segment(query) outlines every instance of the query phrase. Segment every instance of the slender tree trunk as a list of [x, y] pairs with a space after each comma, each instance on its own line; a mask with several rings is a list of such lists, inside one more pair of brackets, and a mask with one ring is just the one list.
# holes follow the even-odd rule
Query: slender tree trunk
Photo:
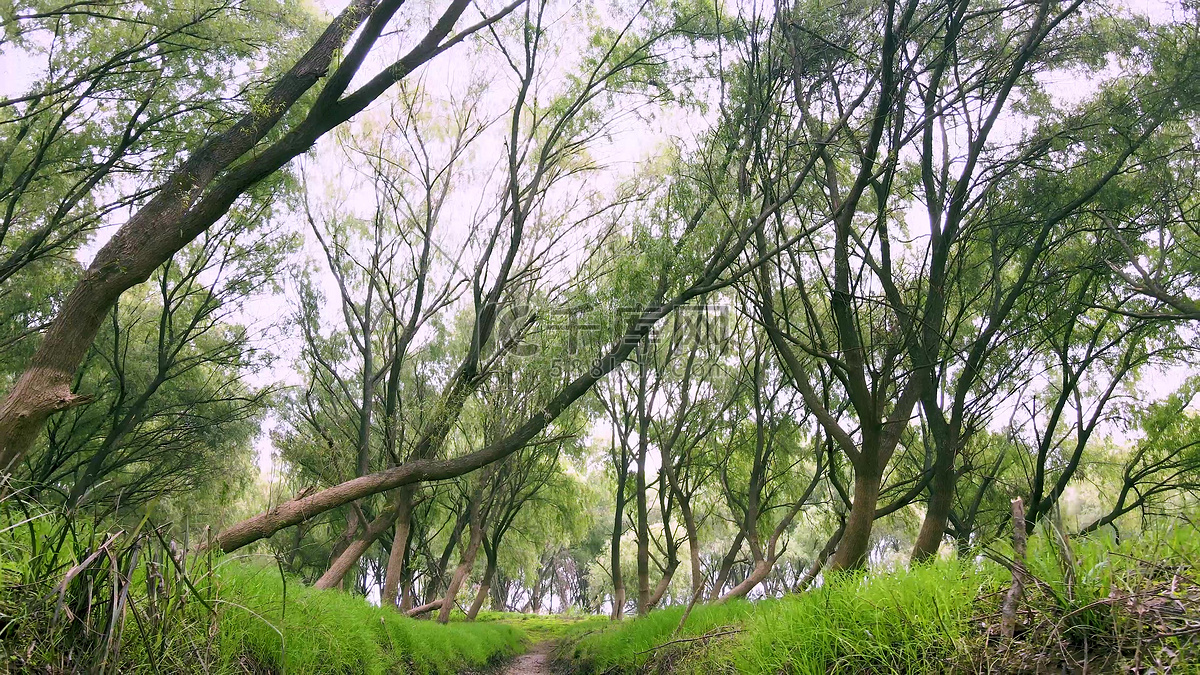
[[406, 486], [400, 489], [397, 501], [398, 514], [395, 523], [395, 530], [387, 567], [381, 601], [383, 607], [396, 607], [397, 599], [407, 552], [407, 545], [411, 527], [412, 505], [412, 489]]
[[844, 522], [827, 541], [825, 545], [817, 555], [812, 564], [804, 573], [798, 581], [794, 590], [797, 593], [804, 591], [815, 579], [819, 575], [828, 559], [832, 555], [839, 543], [844, 532]]
[[483, 530], [481, 507], [482, 495], [478, 495], [472, 501], [470, 519], [470, 531], [467, 546], [446, 590], [437, 620], [443, 624], [448, 623], [451, 612], [455, 605], [455, 601], [459, 591], [472, 569], [482, 542]]
[[690, 500], [683, 492], [678, 480], [677, 473], [672, 465], [666, 463], [664, 458], [664, 473], [667, 478], [670, 488], [674, 493], [678, 502], [688, 541], [690, 565], [691, 569], [691, 586], [694, 593], [702, 589], [704, 582], [704, 576], [701, 562], [698, 529], [695, 519], [695, 515], [691, 507]]
[[1018, 606], [1023, 595], [1025, 583], [1025, 563], [1027, 536], [1025, 512], [1023, 502], [1021, 498], [1011, 500], [1013, 531], [1013, 545], [1014, 551], [1012, 573], [1012, 583], [1002, 604], [1001, 619], [1001, 636], [1010, 640], [1014, 634]]
[[690, 507], [681, 509], [688, 538], [689, 554], [691, 573], [691, 583], [693, 592], [701, 592], [705, 581], [702, 566], [697, 527]]
[[445, 579], [445, 572], [452, 556], [460, 541], [463, 528], [467, 526], [467, 519], [458, 517], [445, 547], [437, 563], [437, 568], [430, 574], [428, 583], [425, 589], [425, 600], [426, 604], [433, 601], [440, 593]]
[[649, 577], [650, 553], [646, 467], [648, 448], [649, 419], [646, 407], [646, 396], [647, 374], [645, 350], [642, 350], [639, 360], [639, 378], [638, 401], [639, 430], [638, 447], [636, 459], [636, 525], [638, 593], [637, 610], [639, 616], [643, 616], [649, 612], [651, 594]]
[[476, 596], [467, 613], [466, 617], [468, 621], [474, 621], [478, 614], [484, 602], [487, 598], [493, 581], [496, 569], [495, 560], [489, 559]]
[[626, 596], [623, 576], [621, 571], [620, 546], [623, 533], [623, 514], [625, 498], [625, 477], [623, 468], [618, 468], [616, 504], [610, 550], [611, 554], [611, 573], [614, 591], [613, 600], [612, 620], [620, 620], [623, 615]]
[[319, 589], [329, 589], [340, 585], [345, 576], [358, 562], [371, 545], [391, 527], [396, 518], [398, 510], [393, 504], [387, 508], [369, 524], [363, 534], [352, 541], [346, 548], [331, 564], [326, 572], [313, 586]]
[[722, 559], [713, 587], [710, 593], [710, 600], [715, 600], [719, 599], [722, 589], [728, 581], [745, 537], [744, 532], [739, 531], [726, 555]]
[[668, 563], [663, 572], [662, 576], [659, 580], [649, 598], [647, 611], [657, 606], [661, 601], [672, 580], [673, 576], [677, 569], [680, 563], [677, 557], [673, 557]]
[[756, 563], [748, 576], [719, 598], [718, 602], [723, 603], [731, 599], [744, 597], [767, 577], [773, 568], [773, 561], [768, 559], [759, 559]]

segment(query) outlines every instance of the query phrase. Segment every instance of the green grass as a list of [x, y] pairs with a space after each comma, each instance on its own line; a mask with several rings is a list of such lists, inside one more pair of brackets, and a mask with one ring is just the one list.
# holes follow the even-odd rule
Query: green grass
[[[832, 581], [809, 593], [753, 603], [742, 601], [695, 607], [680, 633], [674, 634], [683, 609], [665, 609], [593, 634], [579, 636], [567, 657], [580, 672], [632, 672], [652, 660], [669, 662], [673, 672], [799, 673], [858, 672], [885, 672], [908, 669], [905, 665], [934, 663], [951, 653], [968, 620], [972, 601], [980, 590], [994, 584], [993, 579], [953, 562], [945, 562], [909, 572]], [[716, 635], [707, 641], [692, 639], [707, 635]]]
[[275, 564], [258, 564], [241, 557], [189, 556], [186, 576], [177, 572], [162, 541], [143, 529], [121, 537], [84, 526], [78, 528], [50, 516], [5, 530], [6, 513], [0, 516], [0, 672], [67, 672], [101, 670], [125, 673], [291, 673], [444, 675], [488, 670], [520, 652], [529, 638], [514, 622], [452, 623], [444, 626], [373, 606], [360, 597], [337, 591], [320, 591], [283, 576]]
[[[1200, 672], [1200, 651], [1200, 641], [1187, 632], [1200, 615], [1200, 589], [1193, 572], [1200, 563], [1200, 533], [1190, 525], [1147, 532], [1118, 544], [1104, 535], [1072, 540], [1067, 557], [1042, 530], [1030, 540], [1028, 569], [1036, 579], [1021, 605], [1016, 642], [1001, 640], [997, 633], [1001, 598], [1012, 580], [1008, 567], [992, 560], [946, 560], [889, 573], [834, 578], [806, 593], [768, 600], [697, 606], [678, 635], [679, 608], [656, 611], [647, 617], [576, 631], [555, 655], [563, 669], [575, 673], [731, 673], [785, 675], [841, 673], [942, 673], [978, 670], [987, 665], [999, 672], [1059, 672], [1075, 658], [1101, 658], [1111, 672], [1144, 667], [1150, 660], [1167, 658], [1173, 665], [1163, 672]], [[1152, 636], [1174, 631], [1182, 635], [1164, 640]], [[996, 551], [996, 560], [1005, 560], [1004, 551]]]
[[548, 641], [556, 642], [581, 631], [598, 629], [608, 625], [608, 618], [600, 616], [577, 614], [541, 615], [510, 612], [482, 611], [477, 615], [477, 621], [481, 623], [492, 622], [517, 628], [526, 635], [526, 640], [530, 645]]
[[1066, 550], [1043, 528], [1030, 541], [1028, 569], [1035, 579], [1026, 592], [1015, 641], [997, 638], [1000, 593], [1011, 581], [1002, 544], [985, 559], [949, 560], [890, 573], [827, 579], [819, 588], [782, 599], [697, 606], [679, 631], [683, 607], [658, 609], [646, 617], [614, 623], [594, 615], [543, 616], [483, 611], [476, 622], [465, 622], [457, 612], [449, 625], [411, 619], [340, 591], [318, 591], [280, 573], [277, 567], [237, 557], [189, 556], [187, 573], [175, 572], [162, 540], [143, 531], [117, 538], [102, 531], [55, 529], [48, 519], [4, 531], [0, 546], [0, 671], [66, 672], [103, 663], [109, 673], [372, 673], [436, 675], [489, 671], [530, 644], [555, 641], [557, 664], [575, 673], [741, 673], [770, 675], [844, 673], [919, 673], [991, 670], [998, 672], [1063, 672], [1081, 657], [1106, 659], [1093, 671], [1118, 672], [1155, 666], [1157, 672], [1200, 673], [1200, 639], [1193, 628], [1200, 623], [1200, 532], [1189, 522], [1156, 528], [1116, 543], [1106, 532], [1072, 541]]
[[[608, 627], [596, 624], [578, 627], [567, 637], [571, 640], [559, 653], [559, 659], [573, 662], [575, 668], [585, 672], [632, 671], [650, 659], [652, 650], [657, 646], [670, 641], [684, 611], [684, 607], [672, 607], [653, 611], [645, 617], [625, 621]], [[695, 607], [680, 634], [683, 639], [739, 626], [761, 607], [745, 601], [734, 601], [720, 605], [699, 605]]]
[[284, 603], [284, 582], [275, 568], [235, 562], [219, 566], [216, 571], [220, 662], [231, 669], [243, 664], [294, 673], [405, 673], [439, 675], [479, 670], [519, 653], [526, 635], [518, 628], [507, 623], [493, 622], [439, 624], [426, 620], [416, 620], [370, 605], [361, 598], [335, 591], [320, 591], [291, 580], [287, 585]]
[[811, 592], [760, 605], [743, 625], [743, 633], [724, 649], [710, 651], [709, 662], [743, 673], [934, 672], [956, 653], [966, 637], [975, 598], [997, 587], [994, 578], [972, 567], [948, 561], [911, 570], [861, 579], [848, 578], [833, 581]]

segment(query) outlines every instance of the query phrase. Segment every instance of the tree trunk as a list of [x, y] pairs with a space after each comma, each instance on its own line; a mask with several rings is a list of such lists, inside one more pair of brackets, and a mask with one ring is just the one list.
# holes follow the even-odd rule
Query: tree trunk
[[443, 598], [439, 598], [431, 602], [405, 611], [406, 616], [415, 617], [440, 608], [443, 604], [444, 600]]
[[328, 488], [281, 504], [224, 530], [216, 537], [221, 550], [228, 553], [273, 534], [283, 528], [303, 522], [319, 514], [363, 497], [419, 482], [450, 479], [464, 475], [505, 458], [523, 448], [573, 403], [589, 391], [599, 380], [625, 361], [632, 349], [630, 341], [649, 331], [648, 326], [682, 301], [678, 299], [645, 312], [643, 321], [634, 327], [599, 360], [600, 365], [575, 378], [511, 434], [476, 451], [448, 459], [418, 459]]
[[1015, 498], [1011, 502], [1013, 529], [1013, 545], [1014, 551], [1012, 573], [1012, 583], [1002, 604], [1001, 619], [1001, 637], [1011, 640], [1014, 634], [1018, 606], [1022, 597], [1025, 584], [1025, 562], [1027, 537], [1025, 512], [1022, 498]]
[[[91, 400], [90, 396], [73, 394], [70, 385], [104, 318], [124, 291], [146, 280], [152, 272], [223, 216], [242, 194], [310, 148], [318, 138], [362, 110], [406, 73], [440, 53], [438, 48], [469, 3], [456, 0], [443, 14], [419, 46], [391, 68], [371, 79], [381, 85], [360, 89], [355, 96], [340, 98], [367, 53], [402, 2], [384, 2], [377, 6], [369, 0], [356, 0], [332, 21], [318, 39], [253, 107], [228, 129], [192, 153], [141, 208], [107, 242], [61, 306], [31, 360], [0, 405], [0, 476], [9, 474], [31, 448], [50, 415]], [[301, 122], [270, 146], [257, 150], [250, 159], [237, 163], [258, 145], [302, 96], [329, 72], [333, 59], [368, 16], [372, 18], [348, 52], [353, 57], [342, 60]]]
[[663, 574], [649, 598], [647, 611], [657, 606], [660, 602], [669, 586], [675, 572], [680, 564], [678, 559], [674, 558], [668, 562]]
[[624, 468], [618, 468], [616, 504], [610, 550], [611, 556], [611, 573], [614, 591], [613, 596], [613, 607], [611, 619], [615, 621], [621, 619], [623, 615], [626, 596], [620, 558], [620, 545], [623, 532], [623, 513], [625, 498], [625, 481]]
[[358, 562], [371, 545], [391, 527], [397, 516], [398, 510], [395, 505], [391, 505], [372, 521], [361, 536], [353, 540], [350, 544], [331, 564], [326, 573], [319, 578], [314, 587], [320, 589], [330, 589], [340, 584], [345, 576]]
[[475, 497], [471, 505], [470, 532], [467, 546], [446, 590], [437, 620], [441, 624], [448, 623], [458, 593], [472, 569], [482, 542], [483, 528], [480, 500], [482, 500], [482, 494]]
[[681, 499], [681, 511], [688, 539], [690, 565], [691, 569], [691, 585], [694, 593], [701, 590], [704, 584], [704, 577], [700, 554], [700, 546], [698, 536], [698, 529], [695, 522], [694, 515], [689, 505]]
[[872, 528], [879, 496], [881, 477], [874, 471], [856, 471], [853, 503], [847, 518], [842, 538], [829, 565], [829, 569], [835, 571], [843, 571], [859, 569], [865, 564], [869, 548]]
[[426, 605], [439, 596], [442, 589], [446, 571], [450, 560], [461, 539], [462, 530], [467, 524], [467, 519], [456, 517], [456, 521], [451, 531], [447, 542], [436, 564], [436, 569], [431, 570], [427, 584], [424, 590]]
[[468, 621], [474, 621], [489, 593], [496, 570], [495, 561], [489, 560], [475, 598], [467, 613], [466, 617]]
[[718, 602], [723, 603], [731, 599], [744, 597], [768, 576], [773, 567], [773, 560], [763, 559], [756, 562], [754, 567], [749, 575], [725, 594], [720, 597]]
[[381, 598], [381, 606], [393, 608], [396, 606], [407, 550], [408, 539], [411, 529], [412, 503], [412, 488], [405, 487], [400, 489], [397, 501], [398, 512], [395, 524], [395, 531], [386, 571], [384, 587]]
[[648, 432], [649, 420], [646, 408], [646, 391], [647, 379], [646, 356], [643, 348], [639, 356], [639, 379], [638, 402], [639, 430], [638, 447], [636, 459], [636, 537], [637, 549], [636, 554], [638, 585], [637, 612], [639, 616], [643, 616], [649, 612], [651, 595], [649, 576], [650, 553], [646, 467], [648, 448]]
[[413, 577], [412, 565], [407, 565], [404, 570], [400, 594], [399, 607], [402, 612], [406, 612], [412, 608], [414, 600]]
[[929, 560], [937, 555], [944, 536], [953, 502], [955, 489], [955, 474], [952, 461], [940, 459], [933, 468], [934, 474], [930, 483], [930, 491], [926, 512], [911, 555], [912, 562], [917, 563]]
[[722, 590], [729, 578], [745, 537], [744, 532], [740, 530], [735, 538], [733, 543], [727, 553], [722, 560], [710, 594], [710, 600], [715, 600], [719, 599]]

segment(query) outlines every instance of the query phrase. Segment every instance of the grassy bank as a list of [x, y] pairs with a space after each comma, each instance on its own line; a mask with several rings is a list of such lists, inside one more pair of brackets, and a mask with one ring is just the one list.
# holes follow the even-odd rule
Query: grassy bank
[[180, 554], [164, 534], [144, 525], [128, 532], [89, 531], [54, 518], [35, 514], [0, 525], [0, 672], [194, 673], [390, 673], [442, 675], [486, 671], [522, 650], [528, 636], [514, 621], [439, 624], [426, 620], [416, 620], [370, 605], [363, 598], [336, 591], [318, 591], [282, 574], [273, 559]]
[[954, 563], [943, 563], [907, 573], [883, 575], [863, 580], [848, 579], [831, 582], [810, 592], [781, 599], [696, 606], [679, 632], [682, 608], [667, 609], [576, 639], [559, 653], [574, 672], [633, 672], [643, 667], [682, 673], [736, 672], [741, 673], [825, 673], [850, 667], [861, 672], [887, 672], [905, 663], [926, 663], [947, 658], [962, 635], [975, 595], [995, 585], [995, 579]]
[[444, 626], [428, 620], [417, 620], [368, 604], [362, 598], [335, 591], [319, 591], [292, 581], [284, 592], [284, 581], [274, 568], [235, 563], [219, 566], [215, 572], [219, 589], [218, 601], [219, 663], [226, 668], [304, 673], [406, 673], [438, 675], [482, 670], [520, 652], [526, 634], [519, 628], [506, 622], [452, 623]]
[[999, 672], [1076, 672], [1086, 661], [1090, 672], [1200, 672], [1200, 588], [1194, 572], [1200, 560], [1200, 533], [1188, 526], [1117, 544], [1103, 536], [1059, 546], [1046, 535], [1032, 539], [1028, 566], [1034, 581], [1019, 608], [1015, 639], [1003, 640], [998, 631], [1001, 599], [1011, 580], [1004, 551], [993, 552], [994, 559], [950, 560], [885, 574], [831, 579], [818, 588], [782, 599], [697, 606], [680, 630], [681, 609], [667, 609], [597, 630], [594, 626], [570, 636], [555, 656], [562, 670], [574, 673], [728, 673], [771, 674]]

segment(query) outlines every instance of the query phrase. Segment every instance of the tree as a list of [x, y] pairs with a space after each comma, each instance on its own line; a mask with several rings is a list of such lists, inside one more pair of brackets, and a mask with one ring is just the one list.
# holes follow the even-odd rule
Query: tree
[[[456, 477], [497, 461], [527, 444], [610, 371], [627, 359], [655, 322], [693, 299], [724, 287], [751, 268], [738, 268], [752, 229], [718, 229], [718, 223], [705, 220], [713, 202], [704, 200], [699, 204], [668, 204], [659, 221], [668, 224], [669, 239], [654, 240], [653, 255], [637, 267], [648, 273], [641, 278], [636, 311], [621, 318], [621, 336], [598, 354], [590, 368], [566, 382], [540, 406], [538, 411], [493, 445], [471, 454], [445, 460], [419, 460], [346, 482], [341, 485], [289, 501], [225, 531], [219, 537], [223, 550], [234, 550], [270, 534], [362, 497], [416, 482]], [[486, 293], [481, 283], [475, 291], [476, 317], [471, 349], [442, 395], [444, 415], [422, 433], [416, 447], [439, 444], [466, 398], [479, 385], [480, 350], [493, 335], [500, 300], [510, 279], [511, 263], [519, 250], [530, 203], [541, 193], [514, 180], [506, 183], [516, 196], [513, 207], [502, 222], [507, 228], [495, 230], [509, 236], [506, 255]], [[607, 88], [628, 80], [642, 68], [656, 69], [659, 62], [649, 48], [676, 29], [675, 17], [669, 15], [666, 27], [651, 23], [647, 34], [634, 34], [632, 22], [587, 62], [587, 77], [578, 81], [563, 103], [545, 109], [552, 113], [573, 116], [595, 103]], [[574, 150], [582, 147], [582, 140], [596, 137], [595, 129], [576, 129], [567, 123], [549, 123], [547, 139], [536, 144], [535, 166], [554, 166], [562, 148]], [[528, 61], [518, 72], [528, 73], [533, 65]], [[545, 174], [534, 171], [535, 187]], [[521, 165], [510, 160], [510, 175]], [[517, 105], [514, 115], [519, 116], [522, 107]], [[682, 214], [675, 208], [685, 206]]]
[[157, 271], [153, 282], [139, 289], [142, 293], [113, 308], [108, 326], [86, 360], [79, 379], [98, 395], [96, 403], [53, 419], [44, 447], [37, 449], [23, 474], [35, 492], [63, 490], [62, 503], [68, 511], [87, 505], [98, 514], [135, 509], [159, 497], [171, 498], [209, 485], [213, 474], [230, 476], [229, 490], [245, 481], [250, 444], [272, 391], [270, 387], [251, 388], [242, 379], [261, 371], [270, 361], [250, 327], [235, 323], [244, 299], [275, 282], [280, 261], [291, 246], [291, 239], [257, 223], [261, 213], [248, 213], [206, 234]]
[[[454, 0], [409, 51], [348, 94], [346, 89], [402, 4], [401, 0], [356, 0], [332, 20], [308, 50], [264, 92], [253, 94], [250, 109], [220, 133], [196, 147], [98, 253], [52, 320], [31, 360], [0, 405], [0, 469], [7, 474], [27, 454], [50, 414], [89, 402], [89, 396], [71, 392], [72, 379], [108, 313], [123, 292], [141, 282], [179, 250], [226, 215], [242, 195], [308, 149], [317, 139], [358, 113], [413, 70], [512, 12], [517, 5], [510, 5], [453, 35], [454, 28], [469, 3], [465, 0]], [[292, 108], [324, 77], [325, 83], [315, 97], [296, 111]], [[358, 35], [328, 76], [335, 54], [341, 52], [352, 35]]]

